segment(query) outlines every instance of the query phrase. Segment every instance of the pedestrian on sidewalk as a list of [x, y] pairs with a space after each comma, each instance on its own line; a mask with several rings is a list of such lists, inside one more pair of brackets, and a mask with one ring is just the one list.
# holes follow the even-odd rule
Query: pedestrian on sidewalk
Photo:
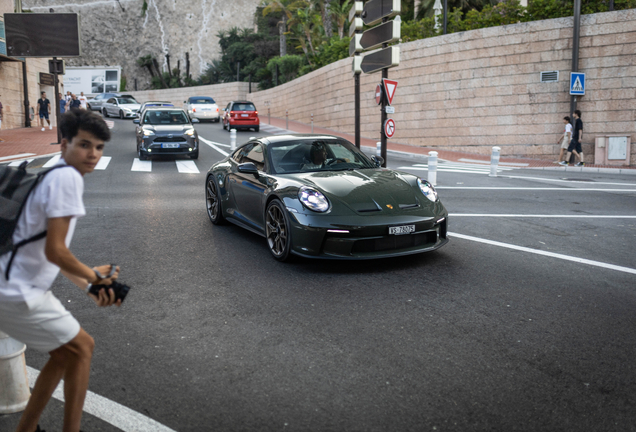
[[568, 147], [572, 137], [572, 129], [571, 120], [569, 116], [565, 116], [563, 120], [565, 128], [563, 135], [560, 135], [560, 140], [556, 143], [561, 145], [559, 157], [556, 163], [560, 163], [563, 159], [563, 156]]
[[51, 108], [50, 101], [46, 97], [46, 92], [42, 91], [41, 94], [41, 98], [37, 100], [37, 110], [39, 114], [39, 121], [42, 128], [41, 130], [45, 132], [44, 122], [45, 118], [51, 131], [52, 127], [49, 117], [51, 112]]
[[[69, 91], [68, 90], [66, 96], [65, 94], [65, 99], [67, 102], [67, 103], [71, 101], [72, 97], [71, 99], [71, 92]], [[68, 111], [68, 108], [67, 109]]]
[[81, 102], [76, 98], [78, 97], [74, 94], [71, 94], [71, 100], [69, 104], [69, 110], [78, 109], [82, 108], [81, 107]]
[[575, 110], [573, 115], [575, 120], [574, 129], [572, 137], [568, 150], [565, 161], [560, 162], [559, 165], [567, 166], [570, 159], [572, 153], [579, 157], [579, 162], [575, 166], [579, 167], [583, 167], [585, 165], [583, 152], [582, 151], [581, 141], [583, 136], [583, 123], [581, 119], [581, 110]]
[[62, 114], [66, 112], [66, 101], [62, 93], [59, 93], [59, 106], [60, 114]]
[[78, 98], [81, 104], [81, 109], [87, 109], [87, 99], [84, 95], [83, 90]]
[[[0, 330], [29, 347], [51, 355], [35, 383], [31, 396], [17, 428], [17, 432], [31, 432], [39, 429], [38, 420], [60, 380], [64, 377], [64, 431], [79, 431], [84, 402], [88, 386], [94, 341], [49, 289], [60, 272], [87, 293], [92, 284], [110, 285], [118, 276], [120, 268], [107, 265], [90, 268], [78, 260], [68, 248], [74, 232], [77, 219], [85, 215], [83, 199], [84, 175], [91, 173], [103, 153], [105, 142], [110, 139], [110, 131], [101, 117], [89, 111], [73, 110], [61, 116], [60, 127], [62, 137], [60, 166], [44, 176], [27, 200], [13, 235], [14, 245], [45, 232], [46, 237], [25, 244], [14, 253], [10, 252], [0, 256]], [[112, 289], [106, 290], [102, 288], [97, 295], [87, 294], [100, 307], [122, 304]], [[7, 268], [12, 254], [13, 260], [11, 267]]]

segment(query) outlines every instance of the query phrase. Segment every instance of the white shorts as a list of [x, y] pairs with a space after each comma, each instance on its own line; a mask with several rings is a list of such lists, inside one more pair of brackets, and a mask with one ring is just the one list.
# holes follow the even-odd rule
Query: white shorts
[[0, 302], [0, 330], [17, 340], [24, 343], [29, 347], [44, 352], [50, 352], [67, 343], [77, 336], [80, 330], [80, 326], [77, 320], [64, 307], [50, 290], [44, 294], [27, 302]]
[[561, 147], [561, 149], [566, 149], [566, 151], [569, 145], [569, 142], [567, 138], [565, 136], [562, 140]]

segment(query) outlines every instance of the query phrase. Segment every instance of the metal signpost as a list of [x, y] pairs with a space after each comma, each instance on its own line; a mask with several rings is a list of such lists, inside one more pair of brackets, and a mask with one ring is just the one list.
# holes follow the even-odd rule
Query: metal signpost
[[[387, 150], [387, 138], [392, 137], [395, 131], [395, 123], [393, 119], [387, 119], [387, 113], [394, 113], [394, 109], [390, 106], [398, 82], [388, 80], [388, 69], [399, 65], [399, 47], [387, 45], [400, 39], [400, 33], [401, 20], [398, 15], [401, 11], [401, 0], [369, 0], [362, 7], [361, 2], [356, 1], [349, 18], [351, 22], [350, 35], [352, 39], [350, 45], [349, 52], [353, 59], [353, 72], [355, 76], [356, 88], [356, 146], [359, 146], [359, 76], [361, 72], [370, 73], [382, 71], [383, 82], [376, 87], [375, 97], [377, 103], [381, 105], [381, 156], [384, 160], [383, 164], [386, 168]], [[382, 46], [382, 49], [366, 56], [360, 60], [360, 52]], [[381, 22], [383, 23], [360, 34], [363, 25], [371, 26]], [[388, 21], [393, 16], [398, 16], [394, 21]]]

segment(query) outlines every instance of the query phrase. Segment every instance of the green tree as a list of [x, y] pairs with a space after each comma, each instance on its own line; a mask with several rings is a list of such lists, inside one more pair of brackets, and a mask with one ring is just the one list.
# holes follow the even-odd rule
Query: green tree
[[336, 23], [338, 30], [338, 35], [341, 40], [344, 36], [345, 26], [348, 21], [348, 15], [350, 10], [352, 6], [351, 0], [346, 0], [341, 4], [339, 0], [333, 0], [331, 3], [330, 9], [332, 16]]
[[[280, 57], [286, 55], [286, 45], [287, 47], [286, 35], [288, 30], [287, 25], [288, 20], [292, 18], [294, 10], [299, 7], [298, 2], [298, 0], [262, 0], [261, 4], [263, 7], [262, 15], [265, 16], [276, 13], [281, 15], [281, 20], [279, 23], [280, 51]], [[301, 1], [302, 4], [307, 2]]]

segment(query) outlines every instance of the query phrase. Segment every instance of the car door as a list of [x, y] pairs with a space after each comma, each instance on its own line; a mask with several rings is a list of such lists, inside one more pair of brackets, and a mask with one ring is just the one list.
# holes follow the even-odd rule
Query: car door
[[[266, 192], [268, 185], [268, 176], [266, 175], [264, 146], [258, 142], [252, 142], [243, 147], [239, 157], [237, 161], [237, 165], [233, 165], [232, 172], [229, 177], [231, 190], [234, 197], [236, 208], [242, 217], [240, 219], [262, 230], [264, 218], [263, 207]], [[238, 165], [249, 162], [254, 163], [259, 171], [258, 177], [252, 174], [238, 172]]]

